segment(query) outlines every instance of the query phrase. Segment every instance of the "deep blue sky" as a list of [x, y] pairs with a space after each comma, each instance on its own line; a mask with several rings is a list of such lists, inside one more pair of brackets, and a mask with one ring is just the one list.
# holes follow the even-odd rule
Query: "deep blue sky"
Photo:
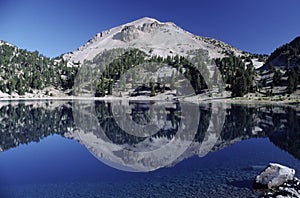
[[155, 18], [161, 21], [171, 21], [183, 28], [198, 35], [216, 38], [243, 50], [255, 53], [271, 53], [274, 49], [300, 35], [300, 0], [294, 0], [185, 0], [153, 0], [149, 1], [143, 0], [108, 0], [104, 1], [100, 0], [73, 1], [59, 0], [0, 0], [0, 39], [7, 41], [18, 46], [32, 51], [37, 50], [43, 54], [52, 57], [57, 56], [64, 52], [73, 51], [99, 32], [137, 19], [146, 16]]

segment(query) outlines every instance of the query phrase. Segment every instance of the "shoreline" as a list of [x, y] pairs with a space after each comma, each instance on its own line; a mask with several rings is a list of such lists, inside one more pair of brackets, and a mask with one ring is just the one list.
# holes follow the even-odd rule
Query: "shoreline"
[[190, 102], [197, 103], [225, 103], [248, 104], [300, 104], [300, 97], [288, 97], [282, 98], [274, 97], [270, 97], [240, 98], [230, 98], [232, 97], [223, 98], [219, 97], [213, 98], [204, 97], [206, 98], [194, 97], [179, 98], [173, 97], [175, 98], [155, 97], [149, 97], [145, 96], [141, 97], [118, 97], [114, 96], [98, 97], [93, 97], [71, 96], [51, 96], [47, 97], [1, 97], [0, 102], [15, 101], [35, 101], [60, 100], [60, 101], [64, 100], [68, 101], [73, 100], [98, 101], [155, 101], [162, 101], [166, 102], [171, 101]]

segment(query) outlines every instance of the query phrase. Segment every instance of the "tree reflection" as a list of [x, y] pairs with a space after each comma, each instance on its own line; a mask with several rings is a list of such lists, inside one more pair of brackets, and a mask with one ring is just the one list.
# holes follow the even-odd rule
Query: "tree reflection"
[[[104, 134], [96, 130], [90, 131], [84, 131], [84, 133], [92, 133], [97, 139], [104, 139], [103, 134], [113, 144], [120, 145], [126, 145], [133, 148], [140, 145], [147, 140], [148, 147], [155, 140], [163, 139], [168, 142], [173, 141], [182, 121], [181, 103], [172, 102], [165, 105], [154, 102], [146, 101], [140, 102], [136, 101], [132, 101], [126, 106], [105, 101], [97, 101], [92, 103], [99, 126]], [[265, 137], [282, 149], [288, 152], [300, 160], [300, 112], [295, 107], [287, 106], [263, 105], [244, 105], [230, 104], [226, 106], [225, 123], [215, 145], [212, 150], [217, 150], [229, 146], [233, 140], [237, 139], [241, 140], [258, 137]], [[73, 138], [80, 141], [75, 135], [79, 129], [76, 125], [72, 112], [76, 102], [63, 102], [58, 104], [50, 102], [42, 102], [18, 103], [13, 102], [9, 103], [1, 103], [0, 108], [0, 150], [4, 151], [18, 146], [21, 144], [27, 144], [31, 142], [38, 142], [42, 139], [50, 135], [57, 134], [69, 138]], [[192, 137], [195, 146], [204, 141], [212, 116], [212, 104], [189, 104], [190, 108], [195, 108], [199, 109], [200, 115], [196, 134], [182, 134], [175, 138], [184, 140]], [[149, 137], [137, 136], [127, 133], [124, 127], [131, 127], [127, 119], [123, 116], [122, 112], [125, 112], [134, 123], [141, 126], [152, 125], [158, 126], [158, 130]], [[192, 121], [192, 115], [187, 114], [185, 118]], [[92, 122], [86, 124], [91, 128]], [[198, 153], [195, 152], [190, 156]], [[117, 112], [114, 108], [118, 108]]]
[[0, 149], [5, 150], [16, 147], [21, 144], [27, 144], [31, 142], [38, 142], [42, 139], [50, 135], [56, 134], [63, 135], [71, 129], [74, 129], [74, 124], [72, 120], [72, 112], [69, 104], [65, 104], [57, 106], [51, 107], [49, 103], [44, 103], [41, 105], [33, 103], [28, 104], [22, 103], [9, 103], [9, 104], [1, 106], [0, 111]]

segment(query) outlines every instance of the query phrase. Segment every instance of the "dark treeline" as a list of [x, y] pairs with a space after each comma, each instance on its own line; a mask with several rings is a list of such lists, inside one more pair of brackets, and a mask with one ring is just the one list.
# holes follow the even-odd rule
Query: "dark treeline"
[[15, 92], [20, 95], [24, 95], [25, 92], [32, 93], [34, 89], [40, 90], [46, 88], [44, 87], [52, 86], [60, 90], [72, 89], [73, 83], [78, 67], [68, 67], [66, 61], [61, 57], [53, 59], [48, 58], [42, 55], [37, 51], [32, 52], [25, 50], [17, 48], [8, 44], [2, 44], [0, 47], [0, 91], [10, 94], [13, 92]]
[[233, 97], [241, 97], [248, 93], [255, 93], [260, 91], [264, 87], [269, 87], [269, 90], [265, 93], [267, 97], [268, 96], [272, 96], [272, 89], [276, 86], [285, 86], [285, 93], [291, 94], [297, 90], [297, 87], [300, 83], [300, 66], [297, 65], [289, 69], [283, 69], [277, 68], [273, 66], [269, 67], [266, 71], [268, 75], [272, 76], [268, 83], [266, 77], [264, 77], [259, 80], [258, 78], [261, 71], [258, 71], [254, 68], [252, 60], [244, 57], [238, 57], [232, 55], [222, 58], [217, 58], [215, 61], [217, 66], [221, 73], [223, 79], [226, 84], [226, 90], [231, 91]]
[[[254, 93], [257, 89], [257, 85], [255, 82], [255, 76], [257, 75], [251, 59], [247, 60], [243, 60], [242, 57], [238, 57], [231, 55], [232, 56], [222, 58], [218, 58], [215, 60], [216, 64], [219, 69], [221, 74], [224, 81], [228, 86], [226, 88], [227, 90], [232, 91], [232, 96], [235, 97], [239, 97], [243, 96], [247, 93], [251, 92]], [[247, 65], [244, 65], [246, 61]]]
[[[117, 58], [110, 62], [106, 68], [99, 68], [98, 72], [103, 71], [102, 74], [98, 73], [98, 74], [89, 71], [89, 67], [81, 68], [80, 72], [86, 74], [83, 76], [100, 76], [96, 80], [96, 90], [95, 96], [103, 96], [112, 94], [113, 87], [125, 72], [139, 65], [147, 63], [156, 63], [160, 65], [164, 65], [164, 64], [176, 69], [179, 72], [188, 80], [194, 89], [196, 94], [200, 93], [203, 90], [208, 88], [203, 77], [200, 71], [205, 73], [206, 76], [209, 72], [207, 68], [204, 64], [197, 66], [202, 68], [200, 70], [187, 59], [181, 56], [176, 55], [174, 56], [168, 56], [165, 58], [158, 56], [149, 56], [145, 53], [137, 49], [133, 49], [126, 52]], [[168, 85], [163, 83], [159, 83], [160, 79], [155, 82], [143, 83], [142, 87], [146, 89], [148, 88], [154, 92], [150, 95], [155, 95], [157, 91], [163, 92], [167, 89], [174, 89], [175, 82], [171, 82], [175, 79], [174, 74], [171, 75], [171, 81]], [[102, 61], [104, 55], [102, 54], [86, 64], [90, 65], [101, 65]], [[133, 82], [143, 74], [134, 73], [131, 77]], [[92, 77], [85, 79], [94, 79]]]

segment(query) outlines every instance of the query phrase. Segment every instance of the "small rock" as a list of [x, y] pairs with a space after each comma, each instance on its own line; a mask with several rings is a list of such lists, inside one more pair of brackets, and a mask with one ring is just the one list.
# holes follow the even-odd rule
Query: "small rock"
[[258, 175], [253, 183], [253, 188], [263, 197], [277, 197], [275, 198], [284, 197], [296, 197], [300, 198], [300, 192], [299, 194], [300, 186], [300, 181], [298, 178], [294, 177], [295, 173], [295, 170], [279, 164], [270, 163], [268, 167], [259, 175]]
[[259, 175], [257, 176], [255, 181], [253, 185], [254, 188], [263, 188], [267, 187], [270, 189], [281, 186], [281, 185], [289, 180], [291, 180], [293, 179], [295, 174], [295, 170], [279, 164], [274, 163], [270, 163], [268, 167]]

